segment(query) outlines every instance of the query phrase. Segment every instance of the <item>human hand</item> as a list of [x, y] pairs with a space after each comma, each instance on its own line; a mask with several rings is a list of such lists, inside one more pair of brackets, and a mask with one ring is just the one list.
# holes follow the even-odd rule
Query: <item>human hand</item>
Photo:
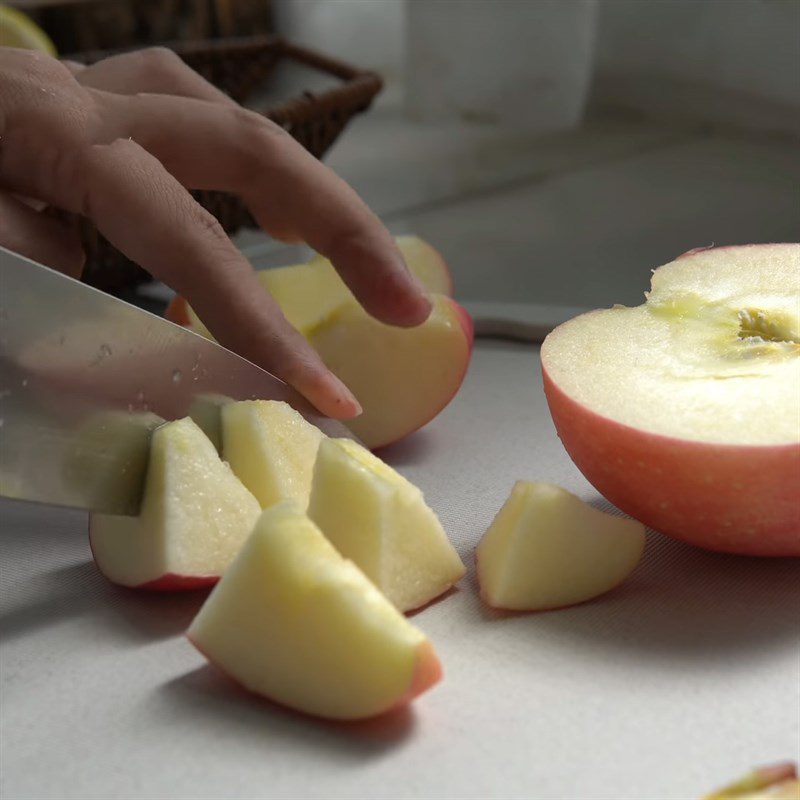
[[91, 66], [66, 65], [41, 53], [0, 47], [0, 244], [69, 274], [80, 275], [84, 256], [75, 229], [35, 210], [43, 204], [88, 217], [116, 248], [188, 299], [218, 341], [291, 384], [324, 414], [344, 419], [359, 414], [360, 406], [346, 387], [325, 366], [314, 350], [289, 324], [214, 217], [192, 199], [189, 189], [214, 189], [240, 196], [263, 229], [282, 241], [303, 241], [330, 259], [366, 310], [386, 323], [407, 326], [423, 323], [432, 308], [425, 292], [407, 270], [390, 234], [349, 186], [297, 144], [282, 128], [234, 103], [167, 50], [149, 49], [110, 58]]

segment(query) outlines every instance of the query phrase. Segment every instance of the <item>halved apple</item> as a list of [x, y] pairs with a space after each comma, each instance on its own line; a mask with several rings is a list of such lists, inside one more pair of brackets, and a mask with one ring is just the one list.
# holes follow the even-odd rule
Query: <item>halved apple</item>
[[345, 439], [326, 439], [321, 443], [315, 467], [308, 515], [344, 557], [352, 560], [401, 612], [420, 607], [446, 591], [465, 574], [464, 565], [448, 539], [436, 515], [426, 504], [420, 490], [375, 456], [353, 441]]
[[[327, 365], [355, 394], [365, 411], [348, 425], [368, 447], [375, 448], [395, 441], [425, 425], [445, 407], [458, 390], [466, 373], [472, 349], [473, 331], [471, 317], [454, 300], [442, 294], [432, 294], [434, 308], [429, 320], [414, 329], [398, 328], [380, 323], [364, 311], [327, 260], [317, 259], [311, 263], [262, 271], [259, 277], [278, 302], [288, 319], [318, 351]], [[444, 262], [432, 247], [415, 237], [401, 237], [398, 241], [413, 270], [429, 288], [452, 290], [452, 282]], [[210, 338], [210, 334], [182, 297], [176, 297], [167, 311], [168, 318]]]
[[295, 504], [287, 502], [265, 511], [238, 557], [206, 601], [188, 631], [189, 638], [210, 661], [249, 690], [300, 711], [325, 718], [347, 720], [371, 717], [406, 703], [441, 679], [441, 667], [433, 648], [422, 632], [405, 619], [351, 561], [346, 561]]
[[324, 434], [285, 402], [257, 400], [229, 403], [221, 409], [223, 456], [237, 477], [265, 508], [283, 500], [295, 499], [303, 508], [307, 507], [317, 450]]
[[144, 493], [139, 516], [134, 518], [92, 513], [89, 523], [90, 544], [97, 567], [111, 582], [130, 587], [165, 590], [190, 589], [215, 583], [230, 563], [248, 536], [260, 513], [259, 503], [220, 459], [214, 446], [192, 419], [186, 418], [157, 427], [152, 436]]
[[800, 555], [800, 244], [773, 244], [694, 250], [655, 271], [646, 304], [633, 308], [620, 307], [590, 312], [565, 323], [548, 336], [541, 351], [545, 393], [559, 436], [576, 465], [602, 494], [624, 511], [661, 532], [710, 549], [754, 555]]
[[493, 607], [511, 610], [543, 610], [564, 607], [589, 600], [614, 588], [630, 574], [640, 559], [645, 545], [645, 527], [638, 522], [601, 512], [560, 487], [544, 483], [518, 481], [479, 544], [476, 554], [478, 580], [482, 599]]

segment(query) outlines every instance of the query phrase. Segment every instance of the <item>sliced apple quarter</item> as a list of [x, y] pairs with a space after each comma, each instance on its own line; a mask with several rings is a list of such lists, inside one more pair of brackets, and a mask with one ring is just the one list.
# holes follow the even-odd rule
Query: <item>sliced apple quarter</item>
[[186, 418], [157, 427], [152, 436], [143, 499], [138, 518], [92, 513], [89, 523], [90, 544], [98, 568], [111, 581], [124, 586], [154, 589], [187, 589], [215, 583], [246, 540], [260, 513], [259, 503], [220, 458], [214, 446], [193, 420]]
[[465, 574], [465, 567], [446, 535], [436, 515], [426, 504], [421, 491], [377, 457], [355, 442], [345, 439], [327, 439], [321, 443], [315, 468], [308, 514], [343, 556], [354, 561], [399, 610], [406, 611], [420, 607], [445, 592]]
[[323, 433], [285, 402], [256, 400], [231, 403], [222, 408], [222, 427], [223, 455], [235, 474], [265, 508], [283, 500], [296, 500], [305, 508], [308, 502], [315, 459]]
[[608, 514], [593, 508], [562, 488], [550, 484], [518, 481], [478, 546], [476, 555], [478, 579], [482, 598], [490, 606], [511, 610], [542, 610], [563, 607], [586, 601], [606, 592], [618, 585], [632, 572], [640, 559], [645, 545], [645, 527], [636, 521]]
[[300, 711], [329, 719], [351, 720], [375, 716], [409, 701], [441, 679], [441, 666], [432, 646], [423, 633], [406, 620], [351, 561], [345, 560], [294, 502], [285, 502], [265, 511], [238, 557], [208, 598], [187, 632], [191, 641], [215, 665], [249, 690]]

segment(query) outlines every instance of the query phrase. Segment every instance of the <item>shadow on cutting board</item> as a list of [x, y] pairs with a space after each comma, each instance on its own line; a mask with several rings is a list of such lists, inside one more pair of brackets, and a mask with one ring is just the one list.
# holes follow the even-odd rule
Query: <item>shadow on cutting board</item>
[[89, 561], [49, 571], [38, 576], [31, 582], [28, 602], [17, 603], [0, 611], [0, 629], [5, 640], [34, 633], [37, 629], [50, 626], [72, 617], [91, 617], [100, 625], [107, 629], [109, 638], [138, 642], [181, 635], [187, 628], [208, 594], [208, 590], [170, 593], [142, 592], [113, 585], [102, 576], [93, 563]]
[[193, 726], [203, 717], [203, 722], [214, 728], [220, 736], [245, 734], [249, 739], [269, 745], [279, 738], [285, 746], [286, 736], [293, 737], [292, 746], [304, 746], [318, 754], [321, 748], [362, 761], [366, 757], [377, 757], [398, 746], [411, 737], [416, 725], [414, 709], [406, 706], [373, 719], [353, 722], [326, 721], [300, 713], [250, 693], [212, 666], [206, 665], [166, 683], [158, 689], [158, 710], [172, 720], [183, 715]]
[[[529, 613], [499, 612], [482, 605], [482, 616], [493, 624], [512, 624], [530, 628], [531, 642], [535, 645], [537, 631], [579, 643], [584, 639], [595, 651], [602, 649], [615, 659], [628, 653], [637, 660], [650, 658], [662, 662], [705, 664], [754, 661], [777, 651], [797, 648], [800, 565], [799, 558], [764, 558], [728, 555], [706, 551], [650, 531], [643, 559], [630, 578], [615, 590], [583, 604], [558, 610]], [[609, 506], [605, 501], [595, 504], [608, 512]]]

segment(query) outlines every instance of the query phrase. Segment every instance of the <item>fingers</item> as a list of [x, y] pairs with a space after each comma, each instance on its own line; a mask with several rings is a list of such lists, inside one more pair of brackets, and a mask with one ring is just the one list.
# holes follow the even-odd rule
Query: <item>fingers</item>
[[149, 95], [124, 98], [108, 95], [104, 102], [113, 107], [114, 137], [130, 136], [150, 152], [187, 188], [214, 189], [235, 193], [243, 198], [261, 226], [278, 238], [304, 241], [329, 258], [369, 313], [386, 322], [401, 325], [415, 325], [425, 321], [432, 307], [423, 288], [410, 274], [389, 232], [346, 183], [314, 158], [280, 128], [258, 115], [234, 106], [225, 107], [192, 99]]
[[58, 270], [73, 277], [79, 277], [83, 268], [85, 257], [77, 231], [66, 223], [44, 215], [17, 199], [5, 193], [0, 192], [0, 245], [40, 263]]
[[195, 72], [174, 51], [161, 47], [153, 47], [106, 58], [80, 70], [74, 70], [76, 79], [84, 86], [125, 95], [146, 93], [189, 97], [234, 106], [234, 101]]
[[61, 187], [60, 205], [92, 217], [102, 234], [127, 256], [186, 296], [219, 342], [288, 382], [326, 415], [345, 419], [359, 414], [360, 408], [350, 392], [329, 372], [311, 346], [285, 320], [276, 302], [261, 286], [248, 262], [243, 258], [224, 233], [216, 219], [195, 202], [188, 193], [153, 156], [131, 140], [119, 140], [107, 145], [96, 145], [87, 149], [71, 166], [72, 180]]

